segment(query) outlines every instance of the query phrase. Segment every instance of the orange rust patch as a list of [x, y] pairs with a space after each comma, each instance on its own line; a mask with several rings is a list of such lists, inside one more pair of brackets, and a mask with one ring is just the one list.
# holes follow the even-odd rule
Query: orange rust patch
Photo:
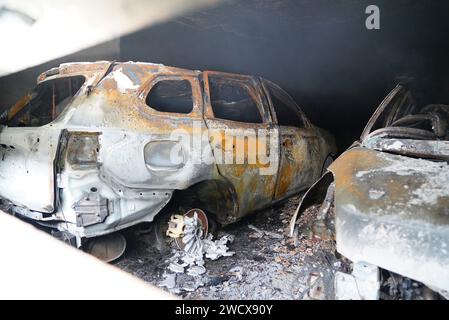
[[32, 97], [31, 94], [27, 94], [18, 101], [8, 112], [8, 120], [10, 120], [31, 101]]
[[233, 169], [232, 170], [234, 171], [234, 175], [237, 177], [238, 177], [242, 176], [245, 171], [245, 169], [246, 169], [244, 165], [233, 165]]
[[358, 172], [363, 171], [368, 171], [381, 166], [385, 163], [376, 155], [376, 151], [369, 150], [359, 147], [361, 148], [355, 148], [347, 151], [336, 160], [329, 168], [334, 174], [336, 178], [336, 190], [349, 193], [360, 199], [366, 198], [365, 192], [359, 188], [357, 183], [353, 180]]
[[290, 166], [284, 166], [279, 173], [280, 174], [279, 181], [279, 185], [277, 191], [277, 197], [281, 197], [285, 195], [291, 185], [293, 178], [293, 171], [292, 173], [293, 168]]
[[117, 82], [112, 78], [105, 78], [101, 83], [101, 87], [102, 85], [103, 89], [116, 93], [117, 87]]

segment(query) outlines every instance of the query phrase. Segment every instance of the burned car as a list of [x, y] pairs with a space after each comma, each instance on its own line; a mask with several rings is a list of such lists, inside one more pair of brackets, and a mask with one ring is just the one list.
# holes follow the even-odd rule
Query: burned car
[[449, 106], [440, 104], [418, 105], [405, 85], [398, 85], [382, 102], [369, 121], [360, 138], [331, 165], [326, 173], [305, 194], [290, 224], [290, 235], [294, 234], [296, 220], [306, 209], [318, 204], [319, 209], [318, 218], [334, 232], [337, 252], [352, 262], [352, 272], [338, 272], [335, 277], [335, 298], [346, 299], [376, 299], [385, 295], [391, 298], [449, 298], [449, 164]]
[[251, 213], [307, 188], [318, 178], [335, 153], [335, 144], [330, 134], [312, 124], [288, 94], [276, 85], [259, 77], [213, 72], [193, 71], [149, 63], [94, 62], [64, 64], [40, 74], [36, 88], [3, 114], [0, 132], [0, 193], [2, 209], [63, 233], [80, 247], [85, 239], [105, 235], [144, 222], [150, 222], [176, 197], [185, 198], [224, 225], [234, 222]]

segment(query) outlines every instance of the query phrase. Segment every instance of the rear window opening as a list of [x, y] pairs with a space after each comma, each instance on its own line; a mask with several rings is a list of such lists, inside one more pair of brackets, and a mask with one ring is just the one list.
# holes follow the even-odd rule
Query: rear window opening
[[187, 114], [192, 112], [193, 108], [192, 88], [190, 82], [187, 80], [177, 80], [172, 79], [168, 80], [162, 80], [157, 82], [151, 89], [146, 99], [146, 104], [153, 109], [161, 112], [180, 113]]
[[2, 123], [4, 122], [11, 127], [37, 127], [45, 125], [53, 121], [65, 110], [72, 98], [79, 90], [85, 81], [84, 76], [74, 76], [72, 77], [65, 77], [46, 81], [38, 85], [31, 93], [24, 97], [6, 112], [2, 116]]
[[304, 122], [298, 110], [299, 108], [290, 96], [278, 86], [270, 82], [265, 80], [266, 87], [267, 87], [274, 110], [276, 114], [278, 124], [282, 126], [288, 126], [302, 128], [304, 127]]

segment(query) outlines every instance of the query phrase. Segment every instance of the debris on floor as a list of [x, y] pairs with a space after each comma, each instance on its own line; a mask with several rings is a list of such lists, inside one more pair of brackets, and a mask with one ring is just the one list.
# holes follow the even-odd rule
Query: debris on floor
[[[300, 197], [296, 196], [287, 201], [253, 215], [223, 229], [217, 233], [215, 240], [209, 236], [201, 240], [202, 255], [192, 257], [183, 250], [170, 251], [161, 255], [151, 244], [150, 239], [130, 233], [128, 237], [129, 247], [123, 258], [116, 262], [117, 266], [151, 283], [162, 287], [187, 299], [333, 299], [333, 279], [337, 271], [345, 272], [349, 266], [335, 256], [335, 244], [333, 239], [323, 240], [313, 235], [310, 223], [316, 219], [319, 207], [312, 208], [301, 217], [299, 222], [304, 233], [300, 237], [290, 238], [286, 236], [289, 222], [299, 202]], [[230, 243], [234, 252], [230, 252], [228, 247]], [[137, 259], [142, 259], [145, 263], [139, 263]]]
[[179, 293], [183, 291], [192, 291], [205, 284], [201, 276], [206, 273], [205, 259], [216, 260], [224, 256], [228, 257], [234, 255], [235, 252], [229, 250], [227, 244], [232, 242], [235, 238], [227, 233], [217, 240], [213, 240], [213, 235], [209, 234], [203, 239], [203, 231], [201, 223], [196, 213], [192, 217], [184, 216], [184, 226], [183, 233], [184, 235], [182, 239], [183, 247], [173, 251], [173, 255], [166, 260], [168, 266], [163, 275], [163, 279], [158, 285], [162, 287], [166, 287], [171, 293]]
[[256, 231], [257, 235], [252, 237], [254, 237], [259, 238], [264, 236], [265, 235], [266, 235], [271, 238], [276, 239], [282, 239], [285, 237], [281, 234], [279, 234], [272, 232], [263, 230], [256, 227], [250, 224], [248, 227], [253, 230]]

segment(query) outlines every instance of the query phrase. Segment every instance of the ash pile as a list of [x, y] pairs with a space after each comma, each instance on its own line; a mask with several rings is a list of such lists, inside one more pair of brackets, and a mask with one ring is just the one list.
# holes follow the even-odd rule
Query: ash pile
[[163, 274], [163, 280], [157, 284], [161, 287], [165, 287], [171, 292], [177, 294], [184, 292], [184, 291], [191, 292], [205, 285], [207, 281], [205, 264], [207, 260], [216, 260], [222, 257], [234, 256], [235, 252], [229, 250], [228, 244], [234, 242], [234, 235], [226, 234], [215, 240], [212, 234], [208, 234], [203, 222], [199, 216], [200, 212], [193, 212], [192, 216], [180, 216], [176, 215], [171, 218], [170, 227], [166, 234], [174, 238], [178, 248], [173, 250], [171, 255], [165, 262], [167, 266]]

